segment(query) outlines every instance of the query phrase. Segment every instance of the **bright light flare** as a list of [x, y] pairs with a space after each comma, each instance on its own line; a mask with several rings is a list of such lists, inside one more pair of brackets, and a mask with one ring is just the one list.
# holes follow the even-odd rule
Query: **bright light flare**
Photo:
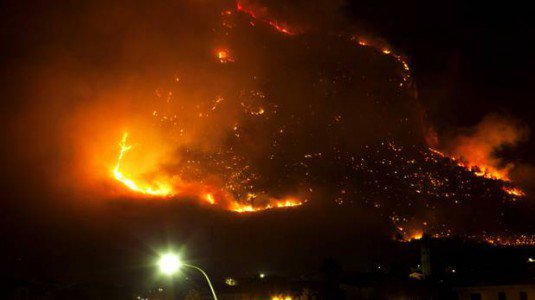
[[175, 254], [171, 253], [167, 253], [162, 256], [158, 262], [158, 265], [161, 272], [167, 275], [172, 275], [176, 273], [182, 266], [183, 265], [179, 257]]

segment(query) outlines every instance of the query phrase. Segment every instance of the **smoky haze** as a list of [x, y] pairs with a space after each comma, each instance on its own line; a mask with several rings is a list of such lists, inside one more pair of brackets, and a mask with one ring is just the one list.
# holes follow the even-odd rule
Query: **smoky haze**
[[[37, 180], [61, 193], [73, 189], [83, 193], [106, 190], [109, 168], [113, 165], [122, 132], [128, 131], [138, 150], [130, 155], [144, 157], [136, 166], [143, 174], [153, 172], [156, 165], [172, 177], [183, 164], [184, 151], [202, 156], [240, 155], [246, 164], [259, 165], [263, 178], [272, 178], [284, 172], [282, 168], [301, 159], [303, 155], [317, 153], [337, 147], [357, 152], [364, 145], [393, 137], [413, 143], [419, 140], [418, 112], [408, 92], [397, 87], [400, 71], [396, 61], [367, 49], [357, 48], [352, 42], [324, 32], [292, 37], [279, 33], [260, 21], [253, 28], [247, 15], [235, 13], [227, 18], [221, 16], [222, 11], [234, 8], [235, 4], [198, 1], [185, 1], [176, 3], [166, 2], [159, 4], [107, 2], [59, 7], [44, 7], [26, 24], [11, 24], [15, 29], [19, 25], [29, 29], [28, 35], [12, 35], [13, 46], [24, 47], [20, 61], [10, 60], [5, 71], [16, 74], [7, 80], [19, 80], [11, 89], [18, 99], [7, 103], [7, 108], [18, 111], [18, 115], [8, 117], [18, 159], [15, 169], [38, 165], [43, 173]], [[216, 54], [222, 50], [229, 53], [233, 62], [221, 65]], [[20, 4], [13, 9], [13, 15], [34, 10]], [[284, 156], [278, 164], [263, 159], [278, 154]], [[219, 154], [229, 149], [233, 153]], [[23, 89], [24, 95], [15, 94]]]
[[[224, 272], [281, 271], [301, 272], [309, 261], [319, 261], [326, 256], [352, 257], [357, 251], [364, 258], [354, 263], [356, 268], [372, 268], [377, 249], [397, 234], [410, 234], [429, 221], [429, 231], [440, 234], [445, 226], [455, 233], [479, 233], [483, 229], [501, 232], [523, 204], [515, 207], [502, 219], [494, 221], [502, 212], [505, 196], [499, 183], [478, 178], [426, 152], [421, 106], [415, 97], [414, 86], [404, 81], [405, 70], [399, 60], [382, 52], [387, 44], [378, 38], [370, 38], [371, 47], [361, 47], [353, 38], [354, 24], [341, 31], [346, 23], [341, 6], [322, 1], [322, 11], [311, 5], [299, 10], [275, 2], [247, 2], [263, 12], [260, 19], [236, 10], [234, 1], [190, 1], [155, 2], [131, 1], [92, 1], [54, 5], [25, 2], [10, 3], [2, 23], [3, 48], [2, 75], [4, 101], [2, 105], [3, 168], [3, 236], [9, 239], [25, 236], [21, 243], [11, 244], [6, 262], [23, 277], [37, 266], [57, 263], [74, 266], [38, 276], [57, 276], [64, 279], [77, 270], [74, 253], [86, 254], [89, 271], [78, 276], [88, 279], [103, 276], [98, 267], [126, 253], [119, 261], [113, 262], [106, 271], [126, 277], [125, 263], [141, 278], [148, 268], [144, 260], [168, 244], [185, 244], [193, 258]], [[148, 199], [134, 195], [110, 175], [117, 161], [121, 137], [127, 130], [132, 148], [122, 166], [135, 177], [148, 182], [167, 180], [185, 193], [165, 199]], [[234, 201], [244, 201], [252, 194], [275, 198], [294, 196], [305, 202], [301, 207], [243, 215], [221, 210]], [[199, 202], [194, 191], [200, 185], [209, 187], [222, 204], [215, 208]], [[310, 21], [327, 11], [328, 26], [317, 27]], [[291, 36], [271, 26], [273, 20], [300, 33]], [[463, 210], [451, 204], [460, 197], [464, 202]], [[437, 202], [453, 192], [452, 201]], [[459, 196], [475, 187], [479, 190], [467, 196]], [[474, 211], [481, 222], [472, 225]], [[312, 253], [295, 260], [295, 253]], [[38, 251], [30, 251], [37, 245], [48, 245]], [[534, 229], [514, 227], [522, 233]]]

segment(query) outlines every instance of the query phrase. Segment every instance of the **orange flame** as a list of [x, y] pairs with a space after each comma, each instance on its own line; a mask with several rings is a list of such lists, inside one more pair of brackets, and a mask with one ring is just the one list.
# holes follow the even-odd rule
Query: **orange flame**
[[294, 299], [290, 296], [286, 295], [287, 296], [283, 295], [275, 295], [271, 297], [271, 300], [291, 300]]
[[383, 54], [391, 57], [397, 61], [402, 66], [404, 73], [402, 76], [402, 81], [400, 84], [400, 88], [406, 84], [411, 80], [411, 76], [410, 72], [411, 72], [409, 64], [407, 60], [403, 55], [395, 53], [392, 49], [385, 45], [385, 42], [377, 40], [376, 41], [368, 39], [358, 36], [352, 36], [352, 40], [356, 41], [359, 46], [366, 47], [370, 47]]
[[526, 193], [520, 189], [515, 187], [503, 187], [504, 191], [513, 196], [523, 197], [526, 196]]
[[272, 27], [278, 31], [287, 35], [294, 35], [298, 34], [298, 31], [290, 28], [285, 24], [283, 24], [275, 20], [266, 17], [267, 8], [263, 7], [256, 9], [261, 12], [259, 13], [256, 12], [252, 4], [251, 4], [246, 1], [238, 1], [236, 5], [238, 11], [244, 12], [253, 18], [268, 24]]
[[258, 207], [254, 206], [251, 204], [245, 204], [237, 202], [233, 202], [230, 210], [240, 213], [253, 212], [265, 210], [275, 208], [283, 208], [294, 207], [299, 206], [303, 204], [300, 200], [293, 198], [289, 198], [287, 199], [271, 199], [267, 205]]
[[[483, 165], [476, 165], [476, 164], [457, 159], [458, 158], [446, 156], [443, 152], [432, 148], [428, 148], [431, 152], [439, 156], [444, 158], [446, 157], [456, 162], [458, 166], [463, 168], [471, 172], [478, 177], [482, 177], [495, 180], [499, 180], [509, 184], [511, 183], [506, 170], [499, 170], [495, 168], [489, 166]], [[509, 186], [503, 186], [503, 191], [512, 196], [520, 197], [524, 197], [526, 195], [524, 191], [517, 187]]]
[[[170, 179], [162, 181], [155, 181], [148, 183], [133, 178], [127, 174], [121, 168], [126, 153], [132, 149], [132, 146], [127, 144], [128, 133], [124, 132], [120, 144], [120, 149], [115, 167], [113, 169], [113, 178], [134, 193], [147, 196], [161, 197], [184, 196], [193, 196], [211, 205], [217, 205], [238, 213], [253, 212], [276, 208], [283, 208], [299, 206], [304, 203], [298, 199], [291, 197], [281, 199], [269, 198], [264, 204], [252, 204], [253, 200], [259, 196], [251, 193], [247, 195], [246, 202], [239, 201], [229, 196], [222, 196], [218, 198], [211, 192], [207, 192], [215, 189], [197, 183], [183, 184], [180, 189], [175, 189], [177, 184], [173, 184]], [[227, 195], [228, 193], [221, 192], [220, 195]], [[177, 192], [178, 190], [183, 191], [188, 191], [187, 194], [184, 192]]]
[[220, 49], [218, 50], [217, 51], [217, 57], [221, 64], [222, 63], [230, 63], [235, 61], [228, 50], [224, 49]]
[[397, 231], [401, 234], [403, 243], [404, 242], [408, 242], [416, 240], [419, 240], [423, 238], [424, 232], [422, 229], [407, 229], [397, 226]]
[[120, 181], [120, 182], [131, 190], [138, 193], [154, 196], [168, 196], [172, 195], [172, 189], [170, 185], [166, 183], [158, 182], [155, 183], [154, 186], [137, 182], [129, 177], [121, 171], [121, 163], [124, 157], [125, 153], [132, 149], [132, 146], [126, 143], [128, 137], [128, 133], [126, 131], [123, 135], [120, 145], [120, 152], [118, 156], [117, 162], [113, 170], [113, 174], [116, 180]]

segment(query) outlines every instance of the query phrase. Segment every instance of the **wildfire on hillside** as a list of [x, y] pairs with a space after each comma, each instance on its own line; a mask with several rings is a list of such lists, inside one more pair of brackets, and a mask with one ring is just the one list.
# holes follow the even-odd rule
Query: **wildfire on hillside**
[[[318, 38], [299, 27], [280, 21], [265, 8], [244, 0], [218, 14], [222, 20], [211, 27], [206, 49], [197, 49], [177, 64], [179, 70], [155, 90], [155, 99], [145, 98], [136, 110], [142, 117], [126, 115], [124, 122], [106, 120], [116, 135], [104, 141], [114, 148], [106, 164], [106, 179], [111, 181], [115, 191], [134, 197], [177, 201], [191, 199], [203, 206], [240, 213], [250, 213], [274, 209], [295, 208], [322, 201], [334, 206], [353, 205], [388, 221], [404, 241], [421, 239], [424, 233], [437, 238], [468, 235], [493, 244], [535, 244], [528, 234], [525, 238], [498, 238], [478, 228], [467, 229], [456, 218], [465, 218], [476, 207], [485, 207], [489, 214], [493, 214], [497, 229], [501, 229], [504, 204], [519, 203], [525, 193], [510, 180], [507, 168], [498, 168], [494, 162], [468, 155], [481, 144], [475, 143], [480, 134], [467, 135], [456, 148], [428, 148], [420, 135], [419, 108], [415, 103], [409, 60], [385, 43], [354, 34], [326, 35]], [[481, 221], [481, 227], [495, 223]], [[148, 126], [159, 134], [145, 131]]]
[[262, 199], [257, 195], [249, 193], [245, 202], [234, 199], [225, 192], [219, 191], [217, 194], [223, 198], [216, 198], [213, 192], [206, 191], [215, 189], [198, 183], [185, 183], [182, 181], [178, 181], [174, 178], [165, 177], [149, 182], [145, 182], [128, 175], [122, 170], [121, 165], [126, 160], [125, 155], [128, 151], [131, 151], [133, 146], [127, 144], [128, 133], [124, 133], [120, 145], [120, 149], [115, 166], [112, 173], [116, 180], [120, 182], [127, 188], [134, 193], [152, 197], [164, 198], [192, 196], [211, 205], [222, 206], [226, 209], [239, 213], [259, 211], [274, 208], [282, 208], [298, 206], [303, 203], [298, 199], [291, 197], [280, 199], [269, 198], [268, 200], [263, 200], [259, 203], [255, 203], [255, 199]]
[[243, 12], [247, 14], [255, 20], [268, 24], [275, 29], [280, 32], [284, 34], [292, 36], [300, 33], [299, 29], [292, 28], [288, 25], [283, 22], [278, 21], [274, 19], [270, 18], [269, 13], [267, 8], [262, 6], [254, 5], [247, 0], [241, 0], [237, 1], [236, 8], [239, 12]]

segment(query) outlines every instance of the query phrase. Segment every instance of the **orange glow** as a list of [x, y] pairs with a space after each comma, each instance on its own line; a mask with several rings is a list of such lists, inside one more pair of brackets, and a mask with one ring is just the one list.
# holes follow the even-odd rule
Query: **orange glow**
[[[257, 194], [249, 193], [245, 200], [241, 201], [230, 196], [226, 192], [199, 182], [184, 182], [176, 180], [172, 180], [168, 177], [160, 177], [164, 179], [150, 181], [150, 183], [146, 181], [134, 178], [122, 169], [122, 165], [125, 161], [125, 154], [134, 147], [131, 145], [127, 144], [128, 135], [125, 131], [119, 144], [120, 149], [117, 160], [112, 172], [113, 178], [119, 182], [125, 187], [136, 194], [154, 197], [192, 197], [200, 199], [201, 203], [206, 203], [239, 213], [263, 211], [268, 209], [293, 207], [302, 205], [304, 203], [296, 198], [290, 197], [281, 199], [260, 197]], [[214, 193], [205, 191], [216, 191], [216, 189], [221, 192]], [[258, 203], [253, 203], [256, 199]]]
[[231, 56], [229, 51], [224, 49], [219, 49], [221, 50], [217, 50], [217, 58], [219, 59], [220, 63], [227, 63], [234, 62], [234, 58]]
[[125, 155], [128, 151], [132, 149], [132, 146], [127, 144], [128, 133], [124, 132], [120, 145], [120, 150], [115, 167], [113, 170], [113, 175], [115, 179], [119, 181], [131, 190], [138, 193], [155, 196], [168, 196], [172, 195], [172, 188], [168, 183], [156, 182], [152, 185], [144, 183], [137, 182], [133, 179], [128, 177], [121, 169], [121, 163]]
[[464, 161], [458, 161], [458, 165], [467, 169], [473, 172], [476, 176], [483, 177], [490, 179], [502, 180], [509, 182], [510, 180], [508, 176], [508, 170], [499, 170], [491, 166], [483, 164], [477, 164], [472, 162]]
[[255, 19], [263, 22], [269, 25], [278, 31], [287, 35], [294, 35], [298, 34], [298, 31], [289, 27], [289, 26], [267, 17], [267, 8], [263, 7], [255, 7], [247, 1], [237, 1], [237, 10], [245, 13]]
[[490, 236], [484, 236], [483, 241], [489, 244], [497, 246], [526, 246], [524, 245], [535, 246], [535, 236], [531, 235], [512, 235], [504, 236], [500, 235]]
[[419, 231], [414, 233], [408, 238], [411, 240], [418, 240], [422, 239], [423, 236], [423, 232], [421, 231]]
[[[490, 179], [502, 181], [510, 184], [511, 181], [508, 176], [508, 170], [506, 169], [499, 170], [493, 167], [484, 164], [480, 165], [466, 161], [464, 157], [462, 159], [458, 159], [454, 157], [448, 157], [442, 152], [432, 148], [428, 148], [431, 152], [441, 157], [447, 157], [452, 160], [456, 162], [458, 166], [463, 168], [471, 172], [478, 177], [482, 177]], [[505, 192], [512, 196], [522, 197], [526, 196], [525, 192], [520, 189], [521, 188], [510, 186], [505, 186], [501, 189]]]
[[210, 193], [208, 193], [204, 195], [204, 199], [210, 204], [212, 205], [216, 204], [216, 202], [214, 196]]
[[271, 300], [292, 300], [294, 299], [290, 296], [280, 295], [276, 295], [271, 297]]
[[521, 197], [526, 196], [525, 192], [518, 188], [514, 187], [503, 187], [504, 191], [513, 196], [516, 196]]
[[406, 230], [405, 228], [401, 227], [397, 227], [398, 232], [401, 233], [403, 242], [408, 242], [416, 240], [419, 240], [423, 238], [424, 233], [422, 229]]
[[396, 60], [402, 67], [404, 72], [401, 77], [402, 82], [400, 82], [399, 86], [402, 87], [411, 80], [411, 76], [410, 71], [410, 67], [406, 59], [403, 55], [395, 53], [392, 49], [387, 46], [385, 42], [379, 39], [366, 39], [362, 37], [358, 36], [353, 36], [352, 39], [357, 42], [357, 44], [363, 47], [369, 47], [375, 50]]
[[[299, 206], [303, 204], [302, 202], [297, 199], [293, 198], [289, 198], [287, 199], [270, 199], [266, 205], [257, 207], [250, 204], [245, 204], [237, 202], [232, 203], [231, 210], [240, 213], [253, 212], [265, 210], [275, 208], [286, 208]], [[256, 195], [250, 196], [249, 194], [248, 198], [250, 199], [256, 197]]]
[[511, 196], [520, 197], [525, 196], [524, 192], [518, 188], [511, 185], [511, 181], [509, 174], [514, 167], [513, 163], [505, 161], [496, 153], [505, 146], [515, 146], [526, 138], [528, 130], [515, 120], [499, 115], [491, 114], [486, 116], [477, 124], [473, 127], [465, 129], [461, 134], [449, 139], [444, 144], [445, 153], [432, 149], [432, 152], [443, 157], [447, 157], [454, 161], [457, 165], [471, 172], [477, 176], [499, 181], [503, 183], [502, 189]]

